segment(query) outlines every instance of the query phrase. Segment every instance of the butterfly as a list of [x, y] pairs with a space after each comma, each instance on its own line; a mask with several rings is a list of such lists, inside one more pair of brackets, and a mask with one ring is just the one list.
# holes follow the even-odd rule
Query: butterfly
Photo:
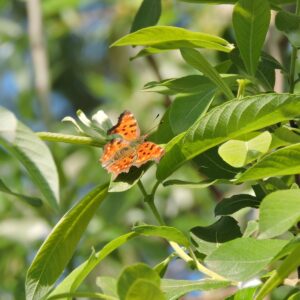
[[110, 135], [115, 134], [120, 136], [113, 139], [104, 146], [103, 153], [100, 159], [101, 164], [107, 171], [113, 175], [113, 181], [122, 172], [128, 173], [132, 166], [140, 167], [142, 165], [152, 160], [158, 163], [161, 158], [164, 154], [164, 149], [153, 142], [145, 141], [147, 135], [141, 136], [139, 127], [137, 121], [132, 113], [126, 110], [119, 117], [117, 124], [108, 130], [107, 134]]

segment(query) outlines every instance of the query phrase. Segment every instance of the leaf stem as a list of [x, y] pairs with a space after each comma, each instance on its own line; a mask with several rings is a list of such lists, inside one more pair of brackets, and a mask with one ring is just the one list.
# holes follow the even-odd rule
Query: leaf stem
[[[189, 249], [191, 256], [188, 255], [181, 246], [179, 246], [176, 242], [170, 241], [168, 241], [170, 245], [173, 249], [177, 256], [181, 258], [183, 260], [188, 263], [194, 262], [198, 270], [199, 271], [216, 280], [226, 280], [225, 278], [208, 269], [198, 261], [194, 253], [190, 247]], [[161, 182], [157, 181], [152, 190], [152, 193], [149, 195], [140, 179], [138, 182], [138, 186], [143, 194], [145, 203], [147, 203], [147, 204], [152, 212], [157, 221], [161, 226], [165, 226], [165, 223], [161, 217], [155, 205], [154, 200], [154, 195], [160, 183]]]
[[56, 133], [48, 132], [37, 132], [36, 134], [43, 140], [47, 141], [56, 142], [60, 142], [73, 144], [86, 145], [98, 147], [102, 147], [105, 143], [105, 141], [97, 140], [84, 136], [80, 136], [65, 134]]
[[99, 293], [83, 292], [71, 292], [67, 293], [63, 293], [51, 296], [48, 298], [46, 299], [50, 300], [68, 298], [72, 297], [72, 298], [76, 297], [81, 298], [98, 299], [107, 300], [117, 300], [117, 298], [112, 296]]

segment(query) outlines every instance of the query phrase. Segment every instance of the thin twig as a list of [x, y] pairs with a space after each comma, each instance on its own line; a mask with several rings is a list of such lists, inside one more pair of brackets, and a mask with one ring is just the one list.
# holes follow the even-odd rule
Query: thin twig
[[27, 0], [26, 3], [27, 7], [28, 21], [28, 29], [32, 55], [34, 74], [34, 78], [37, 95], [41, 105], [41, 109], [42, 117], [46, 125], [50, 125], [51, 115], [49, 93], [50, 91], [49, 74], [47, 53], [45, 45], [42, 21], [42, 14], [41, 9], [40, 0]]

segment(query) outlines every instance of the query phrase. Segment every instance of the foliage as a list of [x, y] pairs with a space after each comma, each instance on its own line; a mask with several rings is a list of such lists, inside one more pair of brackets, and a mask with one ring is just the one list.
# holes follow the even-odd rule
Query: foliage
[[[99, 158], [99, 149], [118, 135], [110, 135], [106, 132], [115, 123], [109, 118], [117, 108], [102, 101], [104, 96], [118, 104], [117, 98], [125, 98], [126, 92], [102, 77], [103, 89], [99, 88], [92, 65], [76, 78], [86, 78], [84, 87], [78, 95], [81, 100], [73, 105], [86, 111], [92, 118], [87, 117], [81, 110], [77, 110], [77, 117], [64, 116], [64, 125], [58, 125], [54, 120], [42, 119], [48, 127], [41, 132], [31, 130], [14, 107], [0, 107], [0, 142], [3, 166], [10, 170], [5, 176], [1, 171], [0, 192], [8, 206], [0, 208], [1, 213], [12, 210], [14, 218], [29, 220], [33, 226], [35, 217], [46, 223], [47, 237], [41, 236], [27, 247], [26, 279], [21, 279], [28, 300], [85, 298], [130, 300], [145, 299], [176, 299], [191, 292], [209, 291], [213, 294], [218, 289], [235, 288], [227, 299], [263, 299], [267, 295], [276, 296], [292, 272], [300, 268], [299, 250], [300, 192], [300, 149], [299, 126], [300, 96], [297, 92], [296, 64], [299, 30], [300, 0], [243, 0], [231, 1], [187, 0], [181, 2], [194, 2], [193, 7], [203, 4], [231, 4], [232, 16], [229, 28], [235, 36], [199, 32], [179, 27], [167, 17], [167, 11], [173, 4], [160, 1], [143, 0], [136, 12], [132, 25], [126, 24], [128, 34], [120, 33], [110, 38], [111, 48], [105, 47], [108, 54], [119, 50], [128, 60], [132, 54], [120, 47], [133, 46], [135, 53], [131, 60], [132, 66], [143, 62], [159, 76], [156, 81], [144, 82], [144, 93], [156, 93], [161, 101], [162, 120], [153, 133], [146, 133], [149, 139], [165, 147], [165, 154], [153, 172], [153, 164], [149, 163], [121, 174], [114, 181], [96, 162]], [[66, 26], [75, 20], [70, 14], [75, 13], [80, 1], [66, 1], [46, 0], [42, 5], [46, 26], [49, 24], [50, 38], [62, 42], [70, 34]], [[266, 40], [268, 30], [275, 25], [270, 23], [272, 10], [275, 14], [277, 35], [288, 39], [288, 46], [282, 50], [284, 59], [282, 64], [275, 59], [270, 49], [276, 46], [272, 37]], [[72, 85], [57, 83], [57, 79], [66, 78], [72, 64], [71, 53], [67, 65], [49, 69], [54, 74], [53, 89], [62, 90], [66, 97], [75, 97]], [[180, 77], [162, 78], [158, 61], [167, 58], [171, 64], [179, 65]], [[198, 280], [172, 278], [171, 268], [179, 261], [184, 262], [186, 271], [197, 275]], [[185, 195], [190, 195], [194, 204], [189, 211], [173, 212], [178, 206], [175, 201], [186, 203]], [[21, 239], [13, 241], [2, 233], [0, 225], [0, 252], [12, 243], [21, 246]], [[300, 289], [288, 287], [288, 294], [285, 299], [296, 299]], [[132, 81], [144, 81], [142, 69], [136, 69]], [[138, 189], [152, 216], [140, 207]], [[282, 80], [284, 90], [279, 92], [274, 80]], [[153, 102], [147, 112], [154, 112], [159, 105]], [[81, 105], [84, 94], [88, 95], [88, 104]], [[119, 63], [123, 59], [117, 55], [113, 59]], [[27, 185], [22, 185], [20, 178], [26, 178]], [[113, 262], [109, 268], [105, 265], [106, 261]], [[54, 54], [56, 49], [50, 47], [49, 52]], [[193, 4], [181, 3], [182, 8]], [[22, 200], [10, 203], [7, 199]], [[295, 13], [288, 10], [288, 3]], [[57, 26], [64, 19], [65, 25]], [[24, 106], [21, 111], [29, 113]], [[95, 94], [102, 100], [97, 102]]]

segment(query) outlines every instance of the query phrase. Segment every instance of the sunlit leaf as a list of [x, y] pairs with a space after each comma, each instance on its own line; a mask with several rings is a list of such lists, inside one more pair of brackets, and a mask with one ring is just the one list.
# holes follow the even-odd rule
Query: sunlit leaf
[[186, 133], [176, 137], [167, 144], [166, 149], [166, 153], [158, 165], [157, 173], [157, 177], [161, 182], [170, 175], [184, 163], [211, 148], [226, 141], [244, 134], [287, 120], [299, 115], [300, 105], [299, 96], [286, 94], [263, 94], [249, 97], [239, 100], [234, 100], [217, 107], [195, 122], [191, 128], [186, 131]]
[[259, 222], [260, 238], [271, 238], [280, 235], [286, 231], [300, 220], [300, 189], [293, 189], [291, 190], [283, 190], [277, 191], [266, 196], [263, 200], [260, 206], [260, 215]]
[[165, 26], [154, 26], [141, 29], [133, 33], [127, 35], [121, 38], [111, 45], [114, 46], [126, 46], [130, 45], [135, 46], [141, 46], [152, 47], [160, 49], [179, 49], [184, 47], [187, 48], [204, 48], [217, 50], [226, 52], [230, 52], [233, 48], [233, 46], [225, 40], [219, 37], [203, 33], [198, 32], [194, 32], [181, 28], [177, 27]]
[[206, 291], [213, 290], [226, 287], [230, 285], [230, 282], [225, 281], [213, 280], [209, 279], [199, 280], [181, 280], [167, 279], [163, 279], [162, 281], [162, 285], [161, 287], [166, 296], [168, 300], [175, 300], [184, 295], [190, 292], [195, 291]]
[[37, 188], [39, 188], [46, 201], [52, 208], [57, 209], [59, 198], [59, 185], [57, 169], [50, 151], [44, 142], [39, 139], [31, 130], [19, 121], [16, 121], [11, 112], [10, 112], [4, 108], [0, 108], [0, 115], [5, 122], [1, 127], [0, 134], [0, 145], [9, 153], [23, 164]]
[[96, 188], [90, 192], [70, 210], [67, 212], [57, 224], [44, 242], [36, 255], [27, 273], [26, 284], [26, 299], [39, 300], [48, 293], [58, 278], [61, 274], [71, 258], [79, 241], [83, 234], [89, 222], [95, 213], [97, 208], [104, 199], [107, 193], [107, 186], [96, 187]]
[[263, 270], [287, 243], [287, 241], [281, 240], [258, 240], [251, 238], [237, 238], [237, 239], [227, 242], [221, 245], [208, 256], [205, 260], [209, 268], [228, 279], [241, 281], [245, 281], [251, 278], [259, 272]]

